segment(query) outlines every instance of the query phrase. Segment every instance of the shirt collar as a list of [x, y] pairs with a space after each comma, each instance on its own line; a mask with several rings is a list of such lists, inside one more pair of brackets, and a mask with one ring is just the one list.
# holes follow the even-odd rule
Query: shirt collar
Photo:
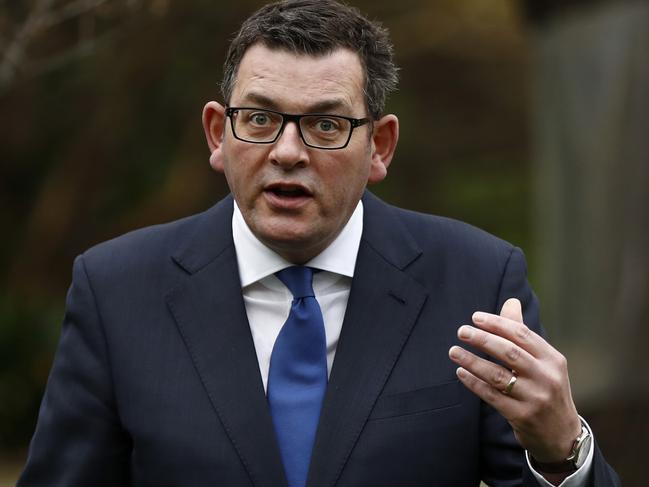
[[[242, 289], [247, 286], [294, 264], [285, 259], [262, 243], [252, 232], [246, 223], [235, 200], [232, 221], [232, 231]], [[363, 206], [360, 200], [349, 220], [334, 241], [324, 250], [304, 265], [349, 277], [353, 277], [363, 226]]]

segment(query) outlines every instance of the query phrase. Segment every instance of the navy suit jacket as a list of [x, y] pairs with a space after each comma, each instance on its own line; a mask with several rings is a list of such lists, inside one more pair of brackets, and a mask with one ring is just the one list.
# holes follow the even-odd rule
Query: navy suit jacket
[[[230, 196], [205, 212], [173, 223], [136, 231], [95, 247], [76, 259], [61, 337], [20, 486], [215, 486], [278, 487], [286, 484], [243, 302], [231, 229], [233, 203]], [[467, 224], [390, 207], [366, 191], [364, 198], [364, 228], [346, 314], [323, 406], [307, 486], [478, 486], [480, 478], [493, 486], [537, 485], [525, 465], [523, 453], [506, 421], [460, 384], [448, 355], [459, 325], [468, 323], [475, 309], [496, 313], [509, 296], [522, 300], [526, 324], [540, 331], [537, 302], [527, 282], [524, 258], [518, 249]], [[596, 450], [592, 486], [616, 485], [616, 477]]]

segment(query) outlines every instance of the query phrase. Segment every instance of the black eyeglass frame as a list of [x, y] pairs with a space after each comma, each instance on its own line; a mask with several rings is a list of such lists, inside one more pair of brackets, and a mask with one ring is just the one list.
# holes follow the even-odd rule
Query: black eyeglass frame
[[[368, 123], [372, 123], [372, 119], [367, 117], [359, 119], [335, 114], [325, 113], [290, 114], [268, 109], [257, 107], [226, 107], [225, 112], [226, 117], [230, 117], [232, 132], [235, 138], [248, 143], [259, 144], [272, 144], [278, 140], [288, 122], [294, 122], [297, 126], [300, 137], [305, 145], [312, 148], [324, 150], [338, 150], [347, 147], [355, 128], [362, 126]], [[307, 142], [302, 132], [300, 121], [303, 117], [312, 117], [314, 116], [335, 117], [344, 119], [350, 122], [350, 128], [349, 133], [344, 145], [333, 147], [323, 147], [310, 144]], [[257, 110], [271, 113], [282, 116], [282, 123], [277, 134], [273, 140], [260, 142], [261, 141], [251, 141], [237, 136], [234, 119], [233, 115], [240, 110]]]

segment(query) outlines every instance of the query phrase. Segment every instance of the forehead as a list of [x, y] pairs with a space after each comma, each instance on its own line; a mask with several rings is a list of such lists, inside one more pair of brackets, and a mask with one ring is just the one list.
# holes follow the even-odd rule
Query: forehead
[[233, 106], [248, 103], [258, 106], [260, 99], [273, 106], [265, 107], [296, 113], [307, 111], [317, 106], [338, 106], [343, 109], [359, 111], [364, 109], [364, 75], [359, 56], [351, 50], [341, 48], [325, 55], [313, 56], [295, 53], [281, 49], [271, 49], [259, 43], [250, 47], [243, 57], [238, 69], [234, 88], [230, 102]]

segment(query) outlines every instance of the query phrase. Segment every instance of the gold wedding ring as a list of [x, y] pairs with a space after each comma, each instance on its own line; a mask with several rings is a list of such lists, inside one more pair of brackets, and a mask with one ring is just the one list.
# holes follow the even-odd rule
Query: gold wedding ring
[[513, 369], [512, 371], [512, 376], [506, 386], [501, 392], [505, 395], [510, 395], [511, 392], [515, 385], [517, 380], [517, 376], [515, 371]]

